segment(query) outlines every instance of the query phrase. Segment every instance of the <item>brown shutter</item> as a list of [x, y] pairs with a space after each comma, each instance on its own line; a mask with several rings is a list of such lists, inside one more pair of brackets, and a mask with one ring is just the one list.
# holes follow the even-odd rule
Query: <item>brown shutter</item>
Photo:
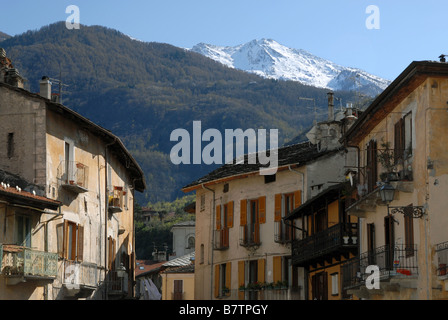
[[302, 191], [300, 190], [298, 190], [294, 192], [294, 208], [298, 208], [302, 203], [301, 194]]
[[275, 194], [275, 204], [274, 217], [274, 221], [277, 222], [281, 221], [282, 215], [282, 194]]
[[394, 159], [396, 163], [398, 160], [403, 158], [404, 146], [404, 123], [403, 119], [400, 119], [394, 126]]
[[221, 205], [217, 205], [216, 208], [216, 230], [220, 230], [221, 228]]
[[214, 293], [215, 297], [218, 297], [219, 295], [219, 285], [220, 271], [220, 267], [218, 263], [217, 265], [215, 265], [214, 283]]
[[60, 258], [64, 258], [64, 227], [65, 223], [61, 223], [57, 225], [56, 224], [57, 243], [57, 251]]
[[84, 241], [84, 228], [82, 225], [78, 225], [78, 235], [77, 254], [77, 261], [83, 261], [83, 257]]
[[257, 275], [258, 279], [256, 280], [260, 283], [264, 283], [265, 281], [265, 259], [259, 259], [257, 265], [258, 269], [257, 271]]
[[266, 196], [262, 196], [261, 198], [260, 196], [258, 203], [259, 201], [259, 223], [261, 224], [266, 223]]
[[282, 280], [282, 274], [281, 276], [282, 266], [282, 257], [280, 256], [274, 256], [273, 259], [273, 282], [276, 283]]
[[234, 213], [233, 215], [234, 209], [234, 202], [232, 201], [231, 200], [228, 204], [228, 211], [227, 226], [228, 228], [232, 228], [233, 227]]
[[[245, 284], [245, 261], [238, 261], [238, 287], [244, 286]], [[240, 300], [244, 300], [245, 296], [244, 291], [239, 291], [238, 298]]]
[[405, 232], [405, 245], [406, 257], [409, 257], [414, 255], [414, 239], [413, 222], [413, 218], [412, 211], [413, 213], [412, 205], [412, 204], [404, 208], [404, 212], [405, 212], [404, 216]]
[[246, 226], [247, 224], [247, 199], [246, 201], [245, 199], [240, 201], [240, 225], [242, 226]]

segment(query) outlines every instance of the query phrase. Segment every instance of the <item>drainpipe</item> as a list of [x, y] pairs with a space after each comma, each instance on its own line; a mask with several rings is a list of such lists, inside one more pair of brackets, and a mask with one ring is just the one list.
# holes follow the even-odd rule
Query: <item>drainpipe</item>
[[202, 184], [202, 188], [211, 191], [213, 194], [213, 203], [212, 214], [211, 221], [212, 219], [211, 230], [211, 261], [210, 280], [210, 299], [212, 299], [213, 295], [213, 279], [214, 281], [213, 274], [213, 268], [214, 270], [213, 262], [214, 262], [213, 258], [214, 248], [213, 227], [215, 224], [215, 206], [216, 208], [215, 201], [215, 190], [211, 189], [207, 187]]
[[108, 250], [107, 231], [108, 211], [109, 207], [108, 194], [108, 181], [107, 177], [108, 169], [107, 171], [108, 159], [108, 148], [114, 144], [116, 143], [117, 139], [115, 136], [113, 142], [110, 143], [105, 146], [105, 233], [104, 237], [105, 241], [104, 247], [105, 245], [104, 263], [105, 261], [105, 300], [108, 300], [108, 294], [107, 269], [107, 260], [108, 258], [107, 254]]
[[[305, 186], [305, 182], [304, 177], [305, 179], [304, 173], [300, 172], [301, 171], [293, 170], [291, 167], [291, 165], [288, 165], [289, 172], [290, 171], [299, 174], [302, 176], [302, 186], [301, 201], [302, 205], [304, 202], [304, 198]], [[299, 165], [299, 163], [295, 164], [298, 165]]]

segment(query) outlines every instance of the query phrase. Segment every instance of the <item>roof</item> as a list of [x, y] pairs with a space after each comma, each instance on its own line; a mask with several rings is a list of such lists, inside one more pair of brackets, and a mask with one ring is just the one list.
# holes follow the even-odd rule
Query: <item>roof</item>
[[195, 251], [191, 253], [187, 254], [178, 258], [171, 260], [163, 264], [164, 267], [177, 267], [190, 265], [194, 259], [195, 255]]
[[[244, 157], [244, 161], [241, 161], [236, 164], [226, 164], [182, 188], [183, 192], [189, 192], [198, 188], [203, 184], [219, 183], [230, 180], [247, 177], [248, 176], [258, 174], [260, 170], [266, 166], [259, 163], [253, 164], [248, 164], [248, 157], [247, 153]], [[313, 161], [320, 157], [338, 152], [338, 150], [323, 151], [319, 151], [317, 146], [308, 141], [272, 150], [269, 152], [276, 152], [278, 155], [278, 170], [283, 170], [292, 165], [301, 166]]]
[[189, 264], [191, 265], [176, 267], [170, 268], [163, 271], [165, 273], [194, 273], [195, 267], [194, 269], [194, 264]]
[[448, 77], [448, 63], [432, 61], [414, 61], [372, 102], [369, 106], [360, 116], [341, 139], [347, 145], [354, 145], [359, 144], [362, 139], [400, 103], [429, 77]]
[[137, 260], [136, 263], [135, 271], [135, 275], [136, 277], [141, 276], [148, 273], [157, 272], [161, 269], [163, 265], [167, 261], [158, 262], [150, 260]]
[[339, 183], [329, 187], [304, 203], [300, 206], [295, 209], [287, 216], [282, 219], [291, 220], [303, 215], [307, 213], [312, 214], [315, 208], [324, 206], [326, 202], [323, 202], [322, 199], [337, 199], [342, 191], [345, 187], [346, 183]]
[[49, 109], [62, 114], [71, 119], [78, 122], [84, 128], [94, 133], [103, 138], [106, 143], [111, 145], [109, 146], [112, 153], [125, 165], [127, 169], [131, 171], [132, 175], [135, 180], [135, 190], [142, 192], [146, 189], [146, 184], [143, 171], [139, 165], [126, 148], [120, 139], [110, 131], [100, 126], [67, 107], [61, 104], [52, 101], [43, 97], [38, 94], [32, 93], [24, 89], [20, 88], [1, 82], [0, 81], [0, 86], [29, 96], [30, 97], [39, 99], [45, 101], [46, 105]]
[[189, 221], [185, 221], [177, 223], [172, 226], [172, 228], [177, 227], [189, 227], [193, 226], [194, 228], [195, 224], [195, 221], [193, 220]]
[[11, 187], [0, 186], [0, 197], [5, 198], [10, 202], [14, 204], [22, 205], [26, 205], [31, 207], [35, 207], [39, 209], [44, 209], [46, 208], [54, 210], [58, 209], [62, 203], [58, 201], [54, 200], [29, 192], [22, 190], [18, 191], [15, 187]]

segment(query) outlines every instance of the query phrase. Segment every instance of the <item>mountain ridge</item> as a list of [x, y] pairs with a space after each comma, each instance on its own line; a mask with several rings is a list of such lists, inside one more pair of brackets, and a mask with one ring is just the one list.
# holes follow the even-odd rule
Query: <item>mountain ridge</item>
[[286, 47], [272, 39], [260, 38], [235, 46], [220, 46], [202, 43], [193, 46], [190, 50], [201, 54], [232, 68], [238, 69], [272, 79], [297, 81], [307, 85], [334, 90], [347, 90], [358, 91], [371, 96], [375, 96], [381, 92], [389, 85], [390, 81], [371, 74], [361, 69], [342, 66], [320, 57], [316, 56], [305, 50]]

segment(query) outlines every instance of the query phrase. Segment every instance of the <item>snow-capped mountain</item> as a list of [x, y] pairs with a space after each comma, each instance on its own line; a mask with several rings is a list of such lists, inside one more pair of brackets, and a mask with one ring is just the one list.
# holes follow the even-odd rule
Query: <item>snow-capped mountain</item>
[[224, 64], [230, 67], [257, 74], [263, 77], [281, 80], [289, 80], [298, 81], [304, 84], [316, 87], [327, 88], [334, 90], [356, 90], [372, 96], [376, 95], [384, 90], [391, 82], [373, 75], [359, 69], [341, 66], [330, 61], [316, 56], [304, 50], [288, 48], [271, 39], [261, 39], [252, 41], [233, 47], [225, 46], [219, 46], [202, 43], [197, 44], [190, 50], [201, 54]]

